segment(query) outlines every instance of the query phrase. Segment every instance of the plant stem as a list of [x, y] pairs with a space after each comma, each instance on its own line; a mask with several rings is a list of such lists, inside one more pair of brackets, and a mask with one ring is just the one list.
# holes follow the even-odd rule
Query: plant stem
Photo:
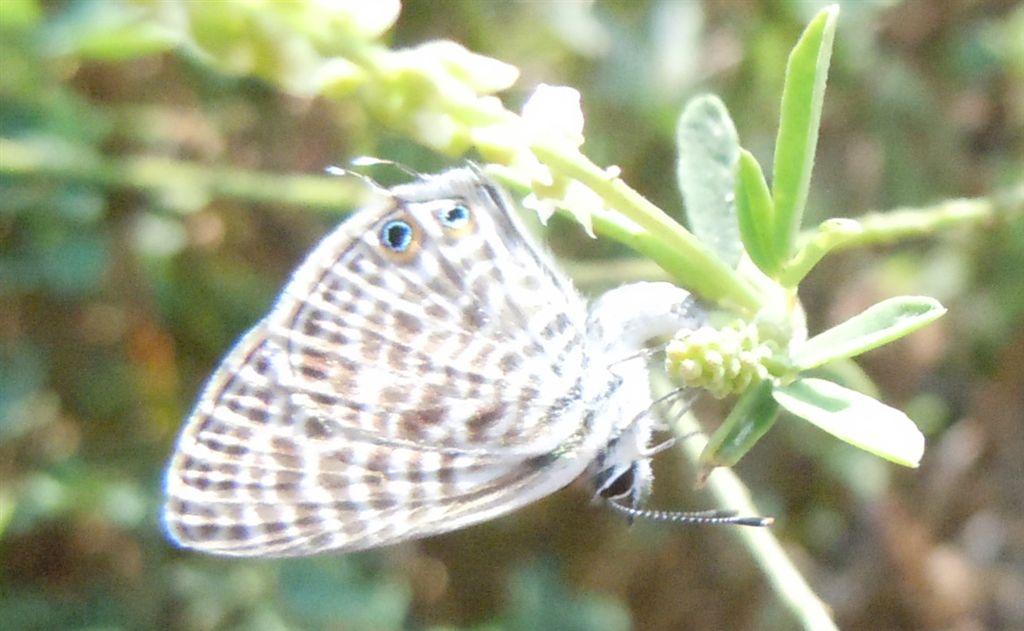
[[833, 252], [869, 245], [890, 243], [916, 237], [932, 236], [939, 232], [962, 226], [976, 226], [995, 221], [1005, 221], [1024, 215], [1024, 184], [983, 198], [959, 199], [946, 200], [932, 206], [920, 208], [899, 208], [882, 212], [871, 212], [856, 219], [863, 231], [851, 236], [833, 248]]
[[[828, 606], [816, 595], [789, 558], [770, 527], [761, 527], [729, 527], [729, 532], [738, 539], [765, 575], [782, 604], [800, 624], [803, 629], [818, 631], [838, 629], [831, 617]], [[717, 468], [708, 476], [705, 486], [712, 494], [718, 507], [723, 509], [734, 510], [743, 515], [759, 515], [758, 511], [751, 500], [749, 491], [737, 475], [730, 468]], [[698, 470], [700, 455], [707, 443], [707, 438], [692, 413], [686, 413], [675, 421], [674, 435], [687, 437], [677, 441], [681, 451], [694, 470]]]
[[[148, 156], [113, 158], [100, 155], [84, 147], [53, 139], [28, 141], [0, 137], [0, 173], [30, 177], [48, 176], [75, 182], [142, 191], [172, 198], [184, 191], [208, 197], [220, 197], [299, 208], [334, 211], [358, 206], [366, 192], [364, 184], [349, 178], [314, 175], [283, 175]], [[759, 299], [750, 286], [708, 252], [689, 232], [619, 179], [613, 178], [582, 156], [568, 157], [558, 150], [538, 148], [538, 153], [553, 166], [584, 182], [643, 230], [631, 229], [609, 216], [595, 218], [595, 226], [603, 233], [649, 255], [679, 280], [696, 290], [690, 279], [701, 274], [723, 284], [709, 289], [708, 297], [722, 296], [748, 308], [756, 308]], [[835, 246], [831, 252], [931, 235], [950, 229], [1009, 220], [1024, 214], [1024, 184], [985, 198], [947, 200], [924, 208], [904, 208], [866, 214], [857, 219], [863, 231]]]
[[29, 142], [0, 138], [0, 173], [35, 177], [50, 176], [69, 181], [108, 187], [133, 189], [172, 199], [187, 190], [192, 200], [198, 196], [231, 198], [254, 202], [336, 211], [357, 206], [366, 194], [366, 186], [353, 178], [312, 175], [285, 175], [201, 164], [151, 156], [112, 158], [99, 155], [81, 146], [50, 140]]
[[752, 314], [760, 308], [761, 300], [754, 288], [710, 251], [689, 231], [617, 177], [612, 177], [579, 153], [568, 155], [560, 148], [536, 144], [530, 147], [545, 164], [564, 175], [578, 180], [592, 189], [612, 208], [643, 229], [643, 232], [620, 230], [614, 237], [651, 257], [685, 286], [706, 298]]

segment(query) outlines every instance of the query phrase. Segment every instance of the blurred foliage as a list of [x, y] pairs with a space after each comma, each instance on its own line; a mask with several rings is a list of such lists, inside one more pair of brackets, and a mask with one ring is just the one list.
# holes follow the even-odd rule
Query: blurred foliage
[[[302, 4], [253, 3], [209, 13], [202, 42], [183, 42], [137, 9], [174, 3], [68, 2], [0, 1], [0, 319], [0, 628], [355, 629], [433, 628], [566, 629], [792, 628], [792, 623], [725, 532], [640, 524], [628, 530], [616, 515], [590, 508], [577, 488], [498, 521], [433, 539], [355, 555], [275, 562], [221, 560], [175, 550], [162, 536], [158, 522], [161, 469], [201, 382], [237, 335], [261, 315], [301, 254], [338, 219], [336, 214], [288, 209], [269, 198], [214, 188], [199, 173], [314, 174], [359, 154], [383, 156], [430, 172], [452, 163], [390, 129], [358, 100], [310, 98], [308, 76], [291, 75], [287, 94], [265, 79], [316, 55], [337, 27], [374, 32], [375, 26], [304, 22]], [[937, 295], [951, 311], [940, 323], [865, 357], [864, 366], [885, 399], [907, 410], [930, 438], [921, 470], [904, 472], [797, 424], [782, 422], [738, 467], [843, 629], [1024, 628], [1024, 475], [1024, 223], [1018, 218], [892, 247], [849, 251], [814, 270], [802, 293], [812, 331], [823, 330], [889, 295]], [[625, 179], [666, 210], [681, 208], [675, 186], [675, 127], [682, 103], [695, 94], [714, 91], [728, 105], [743, 145], [770, 165], [785, 57], [818, 2], [431, 2], [407, 1], [388, 42], [395, 49], [444, 38], [519, 67], [523, 75], [504, 99], [511, 110], [540, 82], [578, 87], [588, 123], [586, 151], [597, 163], [621, 165]], [[997, 194], [1022, 182], [1024, 154], [1024, 8], [1013, 1], [851, 2], [842, 5], [807, 220]], [[599, 269], [603, 285], [636, 269], [622, 246], [589, 237], [557, 216], [548, 228], [556, 253]], [[116, 187], [117, 175], [84, 177], [73, 165], [97, 158], [162, 158], [199, 167], [181, 177], [163, 162], [132, 162], [152, 185]], [[692, 478], [666, 453], [654, 501], [660, 506], [693, 507]], [[210, 64], [201, 49], [233, 40], [229, 33], [266, 34], [228, 66]], [[18, 172], [10, 141], [44, 147], [61, 157], [48, 171]], [[339, 192], [338, 211], [358, 203]]]

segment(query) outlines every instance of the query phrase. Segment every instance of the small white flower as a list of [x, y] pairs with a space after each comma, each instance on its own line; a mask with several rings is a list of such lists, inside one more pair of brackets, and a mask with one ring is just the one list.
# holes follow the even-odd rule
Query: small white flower
[[584, 229], [590, 237], [596, 238], [592, 223], [592, 215], [605, 209], [603, 201], [595, 192], [585, 185], [577, 181], [572, 180], [567, 182], [563, 194], [552, 196], [539, 196], [532, 192], [523, 199], [523, 206], [536, 212], [545, 226], [558, 207], [566, 209]]
[[522, 108], [522, 120], [535, 139], [548, 143], [559, 140], [567, 142], [575, 148], [581, 147], [584, 140], [583, 132], [584, 122], [580, 93], [573, 88], [540, 84]]
[[571, 181], [568, 186], [564, 199], [564, 206], [584, 228], [587, 234], [592, 238], [596, 238], [592, 223], [592, 217], [593, 213], [599, 213], [605, 209], [604, 202], [600, 196], [587, 186], [577, 181]]
[[450, 151], [457, 140], [461, 126], [445, 113], [434, 110], [421, 110], [413, 114], [414, 133], [416, 138], [423, 143], [440, 151]]
[[438, 61], [449, 75], [461, 83], [471, 87], [476, 95], [494, 94], [510, 87], [516, 82], [519, 76], [519, 70], [514, 66], [496, 59], [475, 53], [454, 41], [443, 40], [424, 43], [411, 50], [418, 60], [427, 59]]
[[[583, 128], [584, 124], [580, 93], [573, 88], [540, 84], [522, 108], [521, 118], [526, 137], [526, 145], [539, 144], [561, 147], [567, 152], [575, 152], [584, 142]], [[603, 201], [592, 189], [577, 181], [555, 177], [546, 166], [537, 161], [531, 150], [516, 154], [513, 168], [525, 175], [537, 193], [528, 195], [523, 202], [524, 206], [537, 212], [542, 222], [546, 223], [557, 208], [564, 208], [582, 225], [589, 236], [595, 236], [592, 224], [592, 214], [606, 210]]]
[[555, 200], [548, 198], [539, 198], [535, 193], [530, 193], [523, 198], [522, 205], [526, 208], [536, 212], [542, 224], [546, 225], [551, 216], [555, 213], [558, 205]]

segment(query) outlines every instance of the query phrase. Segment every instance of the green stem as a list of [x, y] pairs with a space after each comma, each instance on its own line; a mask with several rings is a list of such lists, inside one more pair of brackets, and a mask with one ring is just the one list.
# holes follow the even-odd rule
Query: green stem
[[643, 233], [616, 226], [611, 222], [594, 222], [605, 234], [623, 242], [651, 257], [685, 286], [706, 298], [751, 314], [759, 309], [761, 300], [754, 288], [699, 242], [693, 234], [617, 177], [612, 177], [578, 152], [568, 156], [562, 148], [535, 144], [530, 147], [540, 160], [560, 173], [578, 180], [592, 189], [611, 207], [641, 228]]
[[603, 260], [587, 260], [559, 259], [560, 267], [568, 273], [578, 287], [588, 289], [595, 289], [613, 287], [628, 283], [655, 280], [672, 280], [666, 271], [651, 260], [645, 257], [632, 257]]
[[894, 209], [890, 211], [869, 213], [856, 220], [836, 219], [826, 221], [819, 227], [804, 233], [801, 238], [801, 248], [789, 262], [778, 279], [785, 287], [795, 287], [814, 266], [829, 253], [857, 247], [894, 242], [916, 237], [926, 237], [961, 226], [975, 226], [1000, 221], [1005, 222], [1024, 214], [1024, 184], [986, 198], [947, 200], [930, 207]]
[[[803, 629], [818, 631], [838, 630], [827, 607], [814, 592], [790, 560], [771, 528], [739, 527], [730, 527], [729, 531], [744, 547], [765, 575], [781, 603], [799, 623]], [[750, 498], [750, 492], [736, 474], [729, 468], [718, 468], [708, 476], [705, 486], [711, 493], [717, 506], [746, 515], [760, 514]], [[707, 438], [702, 432], [700, 425], [690, 412], [681, 416], [675, 423], [675, 435], [687, 437], [677, 442], [681, 451], [693, 468], [698, 469], [700, 455], [707, 443]]]
[[52, 140], [28, 142], [0, 137], [0, 173], [35, 177], [50, 176], [72, 181], [108, 187], [133, 189], [172, 198], [187, 190], [192, 195], [231, 198], [254, 202], [336, 211], [357, 206], [366, 193], [366, 186], [353, 178], [306, 175], [287, 175], [207, 165], [149, 156], [114, 158], [105, 157], [78, 146]]
[[859, 222], [846, 219], [830, 219], [825, 222], [815, 231], [801, 239], [802, 245], [796, 253], [778, 274], [778, 281], [783, 287], [795, 288], [818, 262], [831, 251], [841, 246], [843, 242], [860, 234], [862, 228]]
[[992, 221], [1001, 221], [1024, 215], [1024, 184], [983, 198], [945, 200], [932, 206], [921, 208], [902, 208], [881, 212], [874, 212], [856, 218], [862, 229], [859, 234], [849, 236], [831, 250], [839, 251], [867, 245], [890, 243], [916, 237], [929, 237], [941, 231], [963, 226], [977, 226]]
[[[357, 206], [365, 193], [365, 185], [350, 178], [313, 175], [287, 175], [223, 167], [149, 156], [108, 158], [78, 146], [51, 140], [24, 141], [0, 137], [0, 173], [33, 177], [50, 176], [65, 180], [172, 196], [185, 189], [211, 197], [221, 197], [300, 208], [335, 211]], [[538, 154], [555, 167], [579, 179], [599, 193], [607, 202], [644, 230], [638, 231], [607, 217], [595, 217], [595, 226], [600, 232], [651, 257], [674, 276], [696, 290], [691, 281], [703, 271], [724, 289], [703, 294], [709, 297], [724, 296], [738, 304], [755, 310], [758, 298], [751, 288], [730, 269], [721, 269], [721, 264], [690, 233], [617, 178], [612, 178], [583, 157], [568, 158], [556, 150], [539, 148]], [[863, 231], [848, 237], [830, 251], [930, 236], [944, 230], [1006, 220], [1024, 214], [1024, 185], [986, 198], [948, 200], [926, 208], [905, 208], [865, 215], [857, 220]]]

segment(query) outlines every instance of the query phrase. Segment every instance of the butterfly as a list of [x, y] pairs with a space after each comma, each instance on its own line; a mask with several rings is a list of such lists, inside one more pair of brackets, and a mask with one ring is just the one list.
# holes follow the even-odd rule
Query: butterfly
[[[209, 380], [180, 435], [166, 473], [163, 521], [169, 537], [182, 546], [221, 555], [277, 557], [360, 550], [450, 531], [500, 516], [559, 490], [586, 474], [597, 494], [636, 516], [652, 482], [652, 399], [645, 357], [637, 353], [649, 339], [700, 326], [706, 316], [687, 291], [668, 283], [636, 283], [611, 290], [589, 305], [526, 230], [503, 191], [472, 165], [389, 188], [325, 237], [299, 266], [269, 312], [233, 348]], [[718, 513], [675, 513], [695, 521], [744, 523]]]

